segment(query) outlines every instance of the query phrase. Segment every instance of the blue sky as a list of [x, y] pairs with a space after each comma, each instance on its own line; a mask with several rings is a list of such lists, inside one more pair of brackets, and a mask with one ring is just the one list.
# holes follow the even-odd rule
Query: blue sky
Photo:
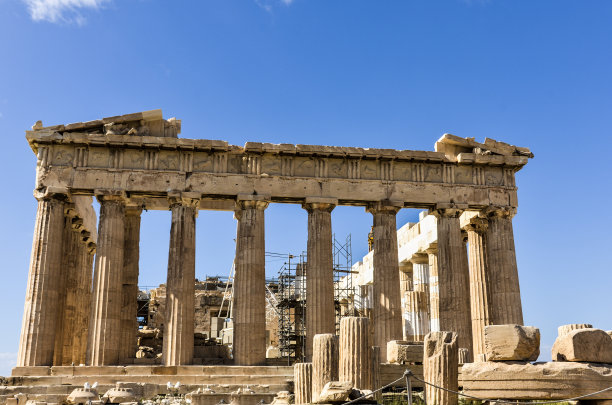
[[[445, 132], [480, 140], [489, 137], [532, 149], [536, 156], [518, 175], [519, 207], [514, 226], [525, 322], [542, 329], [542, 359], [549, 359], [558, 324], [588, 322], [604, 329], [612, 329], [610, 247], [612, 243], [611, 186], [609, 162], [612, 97], [612, 2], [604, 1], [449, 0], [445, 1], [225, 0], [203, 1], [117, 0], [0, 0], [0, 134], [4, 143], [0, 169], [4, 198], [0, 199], [0, 268], [3, 273], [0, 294], [4, 333], [0, 334], [0, 375], [8, 375], [17, 350], [36, 207], [32, 193], [36, 162], [23, 133], [39, 118], [48, 126], [158, 108], [183, 120], [182, 137], [222, 139], [238, 145], [254, 141], [432, 150], [434, 142]], [[200, 212], [197, 227], [197, 275], [227, 274], [233, 258], [235, 223], [230, 213]], [[170, 213], [150, 211], [143, 216], [141, 246], [141, 285], [156, 285], [165, 281]], [[306, 214], [299, 206], [273, 205], [266, 211], [267, 251], [298, 253], [306, 247]], [[365, 254], [371, 218], [363, 209], [340, 207], [333, 212], [333, 227], [339, 238], [352, 233], [354, 260]], [[416, 219], [417, 211], [401, 210], [397, 225]], [[281, 262], [269, 262], [268, 271], [272, 276]]]

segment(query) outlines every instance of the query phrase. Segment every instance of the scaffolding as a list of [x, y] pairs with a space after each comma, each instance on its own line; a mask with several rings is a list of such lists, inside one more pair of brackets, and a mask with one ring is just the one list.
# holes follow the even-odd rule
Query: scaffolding
[[305, 321], [306, 288], [305, 281], [306, 259], [306, 253], [303, 252], [299, 255], [295, 256], [290, 254], [285, 256], [288, 260], [280, 267], [278, 275], [277, 306], [278, 320], [279, 349], [281, 353], [281, 357], [286, 360], [289, 366], [295, 361], [299, 361], [303, 360], [305, 351], [305, 336], [306, 332]]
[[[288, 365], [304, 360], [306, 336], [306, 278], [307, 256], [305, 251], [298, 255], [283, 255], [287, 259], [280, 268], [278, 274], [278, 289], [276, 295], [278, 321], [279, 347], [282, 358], [286, 360]], [[352, 258], [351, 235], [348, 235], [344, 241], [340, 241], [333, 235], [333, 271], [334, 293], [334, 305], [336, 316], [336, 333], [339, 333], [339, 324], [342, 317], [349, 316], [354, 312], [354, 295], [352, 279]]]
[[339, 241], [333, 234], [333, 264], [334, 286], [334, 302], [336, 314], [336, 334], [339, 334], [340, 325], [340, 321], [342, 317], [351, 316], [354, 312], [354, 295], [352, 275], [352, 247], [350, 234], [346, 237], [344, 242]]

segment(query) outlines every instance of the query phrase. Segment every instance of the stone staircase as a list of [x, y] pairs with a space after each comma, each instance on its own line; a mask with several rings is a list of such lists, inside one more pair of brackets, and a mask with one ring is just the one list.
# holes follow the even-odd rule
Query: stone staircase
[[292, 390], [293, 366], [229, 366], [215, 365], [213, 366], [110, 366], [94, 367], [90, 366], [18, 367], [13, 369], [12, 376], [7, 378], [7, 386], [0, 386], [0, 404], [6, 403], [6, 399], [21, 393], [27, 395], [27, 399], [49, 402], [62, 402], [74, 388], [81, 387], [86, 383], [98, 382], [98, 392], [101, 394], [116, 386], [130, 388], [142, 398], [149, 398], [159, 394], [167, 394], [167, 383], [181, 382], [180, 393], [184, 394], [209, 386], [217, 391], [229, 393], [247, 387], [261, 395], [273, 397], [277, 392]]

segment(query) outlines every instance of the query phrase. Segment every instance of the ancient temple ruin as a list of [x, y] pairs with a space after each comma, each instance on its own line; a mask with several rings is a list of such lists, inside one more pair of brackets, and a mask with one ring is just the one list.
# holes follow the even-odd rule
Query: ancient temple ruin
[[[184, 390], [194, 390], [193, 402], [212, 393], [201, 389], [203, 384], [235, 384], [243, 394], [246, 385], [263, 384], [258, 399], [268, 401], [295, 379], [293, 366], [273, 366], [266, 361], [265, 298], [265, 212], [270, 203], [299, 204], [308, 212], [306, 342], [306, 358], [313, 366], [296, 365], [295, 384], [325, 384], [318, 368], [336, 367], [335, 380], [341, 377], [368, 390], [401, 376], [404, 369], [396, 354], [411, 352], [401, 341], [423, 342], [430, 331], [454, 332], [461, 364], [485, 359], [485, 328], [490, 325], [524, 324], [511, 220], [518, 206], [515, 175], [534, 155], [527, 149], [488, 139], [481, 143], [445, 133], [435, 144], [435, 152], [247, 142], [243, 147], [222, 141], [180, 138], [181, 120], [163, 118], [160, 109], [68, 125], [44, 126], [39, 122], [25, 135], [37, 158], [35, 195], [38, 205], [18, 361], [9, 386], [56, 386], [62, 396], [78, 385], [96, 378], [105, 386], [137, 384], [148, 393], [165, 390], [166, 380], [182, 380]], [[237, 222], [231, 365], [194, 365], [195, 225], [200, 210], [234, 211]], [[134, 344], [137, 332], [140, 218], [144, 209], [172, 211], [161, 366], [134, 365]], [[349, 318], [340, 325], [340, 349], [338, 353], [334, 309], [334, 281], [332, 277], [332, 210], [339, 205], [361, 206], [373, 216], [373, 251], [354, 267], [353, 285], [369, 286], [369, 318]], [[401, 208], [425, 208], [420, 222], [397, 230], [396, 215]], [[100, 202], [99, 219], [92, 208], [92, 197]], [[423, 359], [422, 342], [413, 361], [419, 364]], [[310, 402], [310, 387], [300, 395]]]

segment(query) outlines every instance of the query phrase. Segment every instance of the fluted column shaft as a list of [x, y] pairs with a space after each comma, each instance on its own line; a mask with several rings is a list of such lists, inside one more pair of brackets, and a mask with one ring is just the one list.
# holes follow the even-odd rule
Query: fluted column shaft
[[404, 317], [405, 325], [405, 339], [403, 340], [421, 342], [430, 330], [429, 318], [427, 313], [428, 303], [426, 294], [422, 291], [408, 291], [404, 293], [404, 309], [405, 313]]
[[[458, 338], [455, 332], [432, 332], [426, 336], [424, 346], [423, 374], [425, 381], [448, 390], [454, 391], [458, 391]], [[458, 405], [458, 398], [457, 394], [427, 385], [425, 389], [426, 405]]]
[[333, 248], [331, 218], [331, 212], [336, 205], [326, 203], [307, 203], [303, 206], [308, 212], [308, 229], [306, 287], [307, 298], [306, 315], [306, 359], [310, 360], [312, 356], [312, 343], [314, 335], [325, 333], [335, 333], [335, 315], [333, 269]]
[[312, 386], [312, 403], [317, 402], [320, 394], [326, 383], [333, 381], [338, 381], [339, 373], [339, 351], [338, 336], [333, 334], [320, 334], [313, 337]]
[[38, 205], [29, 272], [17, 364], [19, 366], [51, 366], [53, 361], [54, 341], [56, 335], [58, 300], [58, 281], [61, 274], [62, 236], [64, 225], [64, 203], [62, 199], [51, 196], [39, 196]]
[[244, 200], [238, 202], [236, 217], [238, 221], [237, 230], [235, 275], [233, 300], [234, 322], [234, 337], [233, 352], [235, 365], [261, 365], [265, 363], [266, 340], [265, 335], [265, 229], [264, 210], [269, 205], [266, 201]]
[[437, 248], [431, 248], [427, 250], [428, 256], [429, 278], [429, 307], [428, 309], [430, 321], [430, 331], [440, 331], [439, 295], [438, 258]]
[[479, 359], [480, 355], [485, 353], [484, 340], [484, 330], [486, 326], [491, 324], [490, 314], [489, 277], [487, 264], [487, 260], [485, 236], [487, 225], [487, 221], [481, 218], [473, 218], [471, 223], [466, 227], [468, 237], [469, 253], [469, 267], [472, 326], [473, 348], [474, 358]]
[[408, 263], [399, 265], [400, 293], [400, 298], [404, 292], [413, 290], [413, 266], [409, 261]]
[[307, 404], [311, 403], [312, 395], [312, 363], [294, 363], [294, 391], [295, 395], [294, 404]]
[[487, 250], [490, 278], [491, 292], [490, 290], [492, 324], [523, 324], [523, 320], [521, 299], [512, 223], [513, 210], [496, 209], [488, 212], [489, 222], [487, 233]]
[[[373, 232], [374, 242], [373, 265], [373, 314], [374, 346], [386, 347], [389, 340], [401, 340], [403, 336], [402, 329], [402, 316], [399, 280], [398, 247], [397, 242], [396, 213], [400, 210], [395, 206], [388, 206], [380, 203], [371, 205], [367, 210], [373, 214]], [[386, 350], [381, 350], [382, 361], [386, 363]]]
[[138, 307], [137, 301], [138, 297], [139, 257], [139, 246], [141, 217], [142, 209], [138, 207], [126, 207], [126, 212], [124, 238], [124, 259], [122, 283], [122, 301], [121, 324], [121, 346], [120, 359], [124, 360], [135, 357], [136, 347], [136, 335], [138, 327], [137, 315]]
[[87, 246], [81, 246], [80, 253], [80, 269], [77, 280], [76, 300], [77, 304], [75, 318], [75, 330], [74, 334], [71, 361], [78, 365], [87, 363], [87, 351], [89, 323], [91, 312], [93, 266], [96, 248], [94, 243], [90, 242]]
[[469, 272], [465, 260], [464, 245], [460, 227], [459, 218], [461, 211], [456, 209], [439, 209], [434, 211], [437, 218], [438, 252], [438, 275], [440, 328], [444, 331], [452, 331], [458, 333], [459, 348], [472, 349], [472, 338], [469, 289]]
[[79, 304], [77, 301], [77, 284], [79, 273], [81, 270], [81, 247], [85, 245], [80, 236], [80, 230], [72, 228], [74, 219], [77, 223], [79, 219], [67, 215], [65, 219], [62, 266], [63, 273], [61, 278], [60, 297], [58, 304], [59, 308], [58, 319], [58, 330], [56, 334], [54, 361], [54, 365], [69, 365], [73, 363], [72, 352], [76, 328], [77, 309]]
[[123, 197], [118, 195], [102, 195], [98, 197], [100, 204], [100, 212], [98, 236], [93, 285], [93, 293], [88, 342], [87, 359], [87, 364], [92, 366], [115, 365], [119, 363], [119, 349], [121, 333], [120, 326], [122, 297], [121, 293], [123, 264], [125, 208]]
[[170, 197], [170, 208], [172, 212], [172, 220], [170, 238], [166, 292], [166, 312], [163, 343], [163, 364], [167, 366], [188, 365], [193, 362], [194, 342], [194, 316], [195, 294], [195, 228], [198, 200], [188, 198]]
[[369, 319], [364, 317], [344, 317], [340, 323], [340, 350], [339, 377], [340, 381], [351, 381], [354, 388], [372, 390], [372, 348], [369, 329]]

